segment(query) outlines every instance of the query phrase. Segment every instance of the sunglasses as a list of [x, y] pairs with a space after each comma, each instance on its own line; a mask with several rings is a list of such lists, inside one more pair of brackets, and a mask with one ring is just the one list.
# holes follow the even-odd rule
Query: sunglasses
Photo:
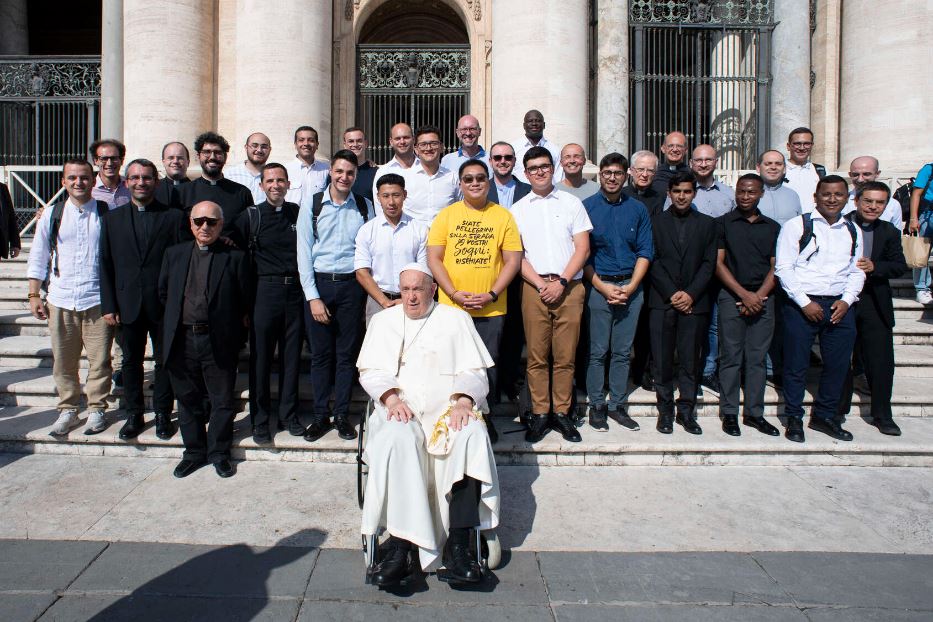
[[466, 184], [479, 183], [483, 183], [487, 181], [488, 177], [485, 175], [480, 174], [475, 176], [471, 175], [466, 175], [461, 178], [462, 183]]
[[216, 226], [220, 221], [218, 218], [204, 217], [198, 217], [191, 219], [195, 226], [199, 228], [206, 224], [210, 227]]
[[493, 161], [505, 161], [507, 162], [515, 160], [515, 155], [504, 154], [506, 155], [491, 155]]

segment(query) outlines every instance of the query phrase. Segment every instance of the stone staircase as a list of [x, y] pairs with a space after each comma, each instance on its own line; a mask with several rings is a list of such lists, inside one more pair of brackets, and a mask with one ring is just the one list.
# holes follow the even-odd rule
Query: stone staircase
[[[586, 426], [582, 427], [583, 443], [567, 443], [555, 432], [534, 446], [527, 445], [515, 418], [517, 407], [505, 403], [494, 412], [501, 437], [495, 448], [500, 464], [575, 465], [788, 465], [855, 465], [932, 466], [933, 460], [933, 310], [914, 302], [912, 284], [908, 278], [894, 281], [897, 324], [895, 328], [896, 375], [892, 408], [905, 434], [899, 438], [884, 437], [858, 415], [868, 418], [868, 399], [857, 392], [853, 398], [853, 411], [847, 426], [855, 436], [854, 442], [843, 443], [814, 432], [807, 433], [807, 442], [800, 445], [778, 438], [766, 437], [747, 427], [740, 438], [727, 437], [719, 428], [717, 396], [707, 390], [699, 402], [698, 415], [705, 434], [691, 437], [676, 426], [672, 437], [655, 432], [655, 395], [638, 388], [630, 395], [630, 414], [639, 421], [643, 430], [634, 434], [613, 425], [609, 433], [598, 433]], [[168, 441], [157, 440], [151, 426], [135, 442], [125, 443], [116, 437], [124, 415], [119, 406], [120, 389], [115, 389], [108, 430], [96, 436], [84, 436], [80, 427], [64, 440], [49, 436], [48, 430], [55, 418], [57, 398], [51, 374], [52, 359], [47, 324], [32, 317], [27, 310], [25, 270], [27, 247], [19, 259], [0, 262], [0, 451], [96, 455], [179, 457], [181, 441], [179, 434]], [[246, 405], [248, 397], [247, 352], [243, 352], [237, 388], [241, 412], [237, 417], [235, 456], [251, 460], [355, 462], [356, 443], [339, 440], [333, 432], [312, 444], [281, 431], [275, 439], [276, 448], [254, 446], [250, 437]], [[766, 414], [773, 420], [783, 409], [781, 395], [769, 386], [766, 393]], [[305, 374], [300, 391], [303, 412], [308, 412], [311, 391]], [[357, 388], [352, 406], [357, 415], [365, 409], [365, 395]], [[811, 370], [811, 388], [815, 388], [816, 370]], [[812, 394], [808, 391], [804, 403], [811, 404]], [[145, 364], [151, 370], [151, 355]], [[278, 383], [273, 377], [273, 393]], [[307, 370], [307, 351], [303, 366]]]

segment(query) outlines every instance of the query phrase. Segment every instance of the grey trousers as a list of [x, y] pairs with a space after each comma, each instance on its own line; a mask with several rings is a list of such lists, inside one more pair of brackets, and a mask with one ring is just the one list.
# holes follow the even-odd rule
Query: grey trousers
[[[753, 317], [744, 317], [739, 314], [735, 298], [725, 289], [719, 293], [719, 377], [721, 386], [720, 403], [720, 416], [738, 417], [739, 408], [740, 388], [744, 389], [744, 401], [743, 416], [758, 418], [764, 415], [764, 398], [766, 379], [766, 358], [774, 331], [774, 295], [769, 296], [762, 313]], [[742, 376], [744, 366], [744, 383]]]

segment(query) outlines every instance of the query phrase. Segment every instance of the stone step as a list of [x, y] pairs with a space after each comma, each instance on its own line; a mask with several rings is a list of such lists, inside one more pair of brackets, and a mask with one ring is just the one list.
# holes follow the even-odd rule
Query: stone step
[[[585, 425], [580, 430], [582, 443], [569, 443], [554, 431], [533, 446], [526, 443], [519, 423], [503, 418], [496, 419], [501, 438], [494, 448], [498, 465], [576, 466], [918, 466], [933, 467], [933, 418], [906, 418], [898, 421], [904, 433], [902, 437], [886, 437], [859, 417], [850, 418], [845, 427], [855, 435], [852, 442], [842, 442], [805, 428], [806, 442], [797, 444], [780, 437], [769, 437], [743, 425], [740, 438], [724, 435], [717, 420], [703, 420], [704, 434], [697, 436], [688, 434], [677, 425], [672, 436], [656, 433], [654, 417], [635, 417], [643, 429], [633, 433], [612, 423], [609, 432], [600, 433]], [[140, 437], [131, 442], [119, 441], [118, 432], [122, 422], [111, 413], [109, 428], [99, 435], [85, 436], [80, 426], [64, 439], [49, 436], [48, 431], [58, 414], [53, 410], [38, 408], [2, 408], [0, 412], [0, 450], [7, 452], [133, 457], [180, 458], [182, 447], [180, 433], [166, 441], [156, 438], [149, 414], [149, 425]], [[358, 442], [340, 440], [333, 430], [313, 444], [279, 431], [275, 438], [275, 447], [257, 447], [251, 439], [248, 415], [239, 413], [235, 426], [233, 455], [236, 459], [346, 463], [355, 463]]]

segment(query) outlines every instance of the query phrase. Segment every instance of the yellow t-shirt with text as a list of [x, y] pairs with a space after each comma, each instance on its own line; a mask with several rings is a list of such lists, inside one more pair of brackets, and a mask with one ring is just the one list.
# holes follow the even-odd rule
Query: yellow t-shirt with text
[[[427, 246], [445, 246], [443, 263], [454, 285], [457, 290], [475, 293], [484, 293], [491, 290], [504, 265], [503, 251], [522, 251], [523, 247], [515, 220], [509, 211], [496, 203], [488, 202], [482, 210], [476, 210], [459, 201], [442, 210], [434, 219], [428, 237]], [[507, 292], [503, 290], [496, 301], [479, 310], [468, 310], [473, 317], [492, 317], [506, 314]], [[439, 301], [443, 304], [460, 308], [440, 289]]]

